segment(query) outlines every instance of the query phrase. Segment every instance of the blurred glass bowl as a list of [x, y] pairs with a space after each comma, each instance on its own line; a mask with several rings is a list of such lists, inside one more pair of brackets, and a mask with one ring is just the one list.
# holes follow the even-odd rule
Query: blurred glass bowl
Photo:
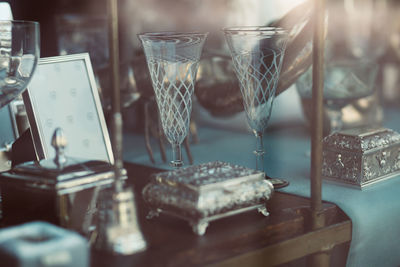
[[17, 21], [7, 20], [5, 21], [0, 21], [0, 108], [6, 105], [20, 95], [20, 94], [27, 86], [32, 77], [38, 61], [40, 52], [39, 23], [28, 21]]
[[[339, 60], [326, 63], [324, 75], [324, 90], [323, 94], [325, 111], [329, 121], [329, 132], [333, 132], [341, 130], [344, 126], [343, 119], [343, 109], [348, 105], [357, 103], [361, 99], [365, 99], [362, 110], [359, 108], [355, 109], [361, 113], [356, 116], [359, 120], [353, 121], [353, 125], [360, 126], [364, 124], [370, 124], [371, 120], [365, 120], [363, 113], [367, 114], [369, 109], [373, 107], [372, 103], [377, 103], [367, 99], [375, 97], [376, 81], [378, 70], [378, 65], [375, 61], [357, 60], [348, 60]], [[304, 113], [307, 119], [310, 120], [312, 111], [312, 104], [311, 100], [312, 94], [312, 66], [310, 69], [299, 78], [296, 83], [297, 90], [301, 98]], [[370, 104], [366, 104], [369, 100]]]

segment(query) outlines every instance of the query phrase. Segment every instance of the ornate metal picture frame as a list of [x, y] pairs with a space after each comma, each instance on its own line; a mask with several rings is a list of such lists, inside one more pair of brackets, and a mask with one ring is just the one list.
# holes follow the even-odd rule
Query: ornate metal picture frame
[[90, 59], [88, 53], [45, 58], [41, 58], [29, 86], [23, 94], [23, 98], [31, 129], [33, 141], [38, 159], [54, 158], [54, 150], [51, 146], [51, 138], [55, 128], [60, 127], [64, 130], [68, 143], [66, 154], [70, 157], [101, 160], [113, 163], [114, 161], [111, 144]]

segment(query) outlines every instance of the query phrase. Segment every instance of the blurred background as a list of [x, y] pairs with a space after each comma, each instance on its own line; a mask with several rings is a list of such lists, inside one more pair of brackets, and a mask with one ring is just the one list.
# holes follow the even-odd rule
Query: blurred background
[[[119, 16], [122, 102], [124, 109], [124, 124], [127, 130], [143, 132], [146, 119], [150, 121], [150, 126], [157, 123], [155, 104], [146, 64], [137, 34], [148, 31], [210, 31], [204, 50], [196, 88], [196, 101], [192, 116], [199, 125], [208, 125], [240, 131], [248, 131], [242, 110], [240, 92], [233, 70], [221, 28], [228, 26], [249, 25], [269, 25], [278, 21], [278, 25], [288, 28], [293, 36], [289, 54], [291, 58], [281, 76], [290, 82], [282, 86], [273, 108], [269, 130], [288, 125], [307, 125], [310, 112], [310, 58], [308, 54], [311, 48], [311, 27], [304, 26], [310, 19], [311, 2], [304, 0], [197, 0], [119, 0]], [[325, 135], [339, 129], [365, 125], [382, 124], [386, 107], [397, 107], [400, 101], [399, 74], [400, 50], [400, 2], [387, 0], [327, 0], [327, 22], [325, 102]], [[109, 114], [111, 97], [108, 73], [108, 58], [107, 5], [106, 0], [19, 0], [9, 2], [15, 19], [35, 20], [41, 23], [41, 57], [89, 52], [96, 76], [105, 114]], [[303, 32], [302, 38], [296, 38], [299, 32]], [[151, 112], [146, 115], [146, 106]], [[155, 135], [156, 130], [149, 130]]]

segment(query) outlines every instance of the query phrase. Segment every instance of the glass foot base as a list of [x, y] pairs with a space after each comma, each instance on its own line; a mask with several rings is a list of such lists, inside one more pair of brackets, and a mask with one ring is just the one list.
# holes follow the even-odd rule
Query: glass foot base
[[270, 177], [266, 175], [265, 177], [271, 182], [274, 187], [274, 189], [277, 189], [285, 187], [289, 185], [289, 182], [285, 180], [274, 178]]
[[171, 167], [176, 168], [181, 168], [183, 165], [183, 161], [177, 160], [173, 161], [171, 161], [170, 164]]

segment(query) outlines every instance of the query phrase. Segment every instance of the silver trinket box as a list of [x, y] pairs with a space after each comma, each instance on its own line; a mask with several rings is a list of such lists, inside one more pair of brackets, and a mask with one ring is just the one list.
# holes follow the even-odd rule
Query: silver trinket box
[[210, 221], [218, 219], [254, 209], [258, 209], [264, 216], [268, 216], [268, 212], [266, 208], [266, 202], [271, 196], [273, 192], [273, 187], [271, 183], [265, 179], [265, 174], [262, 172], [227, 163], [217, 161], [156, 174], [152, 177], [152, 181], [143, 189], [143, 197], [151, 209], [149, 213], [148, 218], [156, 217], [161, 212], [179, 217], [188, 221], [196, 234], [203, 235]]
[[400, 173], [400, 134], [390, 129], [382, 128], [356, 128], [334, 133], [324, 138], [323, 143], [323, 163], [322, 176], [327, 179], [361, 188], [386, 179], [391, 178]]

